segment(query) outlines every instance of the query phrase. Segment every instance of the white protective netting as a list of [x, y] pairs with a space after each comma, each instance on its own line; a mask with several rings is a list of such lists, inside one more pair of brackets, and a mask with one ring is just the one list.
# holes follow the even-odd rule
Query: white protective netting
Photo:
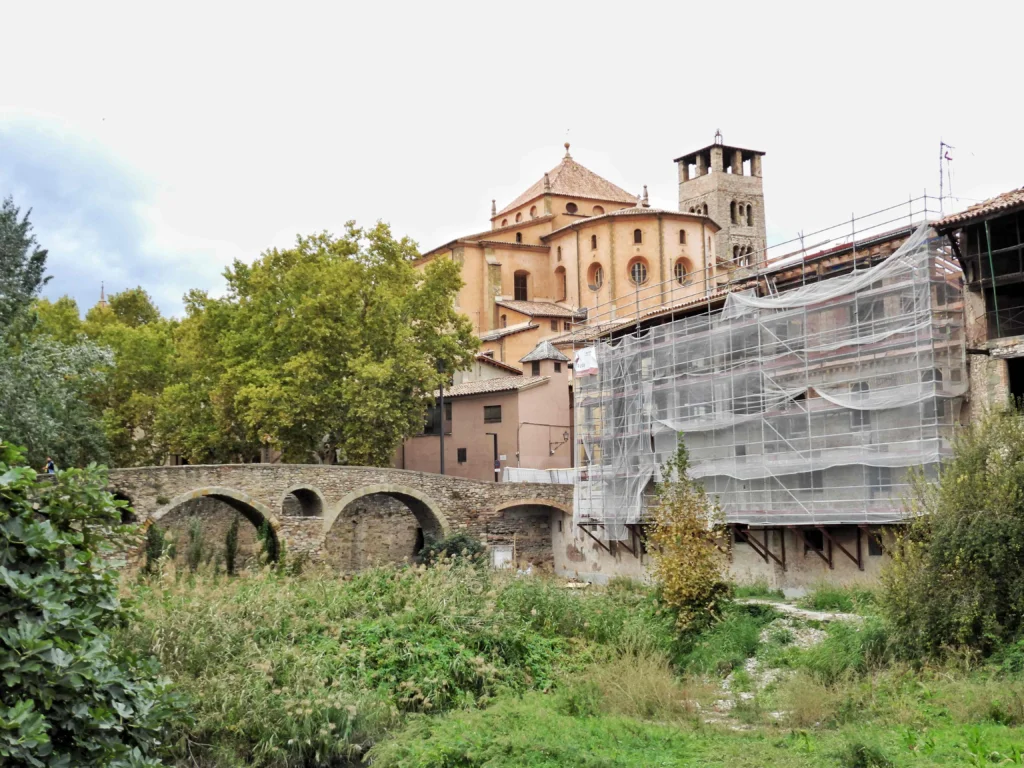
[[602, 524], [609, 541], [627, 537], [626, 525], [643, 521], [645, 502], [682, 433], [690, 455], [690, 476], [701, 479], [723, 508], [729, 522], [757, 525], [866, 523], [890, 522], [903, 518], [901, 498], [912, 466], [931, 471], [950, 451], [950, 438], [967, 387], [960, 273], [933, 230], [923, 225], [885, 262], [770, 297], [759, 297], [750, 292], [729, 294], [723, 310], [682, 318], [630, 336], [595, 344], [596, 372], [575, 378], [575, 420], [580, 469], [575, 486], [575, 520]]

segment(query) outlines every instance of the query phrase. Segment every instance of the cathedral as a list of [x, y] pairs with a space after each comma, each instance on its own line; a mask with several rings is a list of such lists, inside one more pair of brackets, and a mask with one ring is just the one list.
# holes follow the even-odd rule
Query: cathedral
[[586, 168], [572, 157], [568, 142], [561, 162], [500, 210], [492, 200], [490, 228], [443, 244], [424, 254], [417, 265], [425, 265], [436, 258], [451, 258], [460, 264], [464, 283], [456, 308], [471, 319], [485, 355], [499, 362], [516, 366], [545, 341], [553, 341], [573, 330], [623, 319], [663, 305], [699, 300], [760, 263], [766, 242], [762, 180], [762, 152], [725, 146], [719, 133], [712, 144], [677, 158], [679, 201], [677, 211], [651, 208], [645, 191], [634, 195]]

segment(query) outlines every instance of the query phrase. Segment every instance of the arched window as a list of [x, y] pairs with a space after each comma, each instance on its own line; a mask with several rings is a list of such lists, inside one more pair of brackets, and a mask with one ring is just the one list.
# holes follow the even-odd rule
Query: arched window
[[504, 227], [508, 225], [508, 219], [506, 218], [507, 219], [503, 219], [501, 223], [501, 227]]
[[561, 262], [562, 258], [562, 250], [561, 246], [558, 246], [556, 250], [557, 257], [557, 261]]
[[597, 216], [602, 215], [606, 212], [603, 207], [599, 205], [595, 205], [592, 210], [592, 215]]
[[522, 243], [522, 234], [521, 232], [517, 232], [515, 236], [516, 240], [516, 243]]
[[504, 328], [507, 327], [507, 316], [506, 314], [502, 314], [500, 318], [500, 327]]
[[603, 286], [603, 267], [598, 263], [593, 263], [588, 270], [588, 285], [591, 290], [596, 292]]
[[736, 224], [737, 222], [737, 204], [735, 201], [731, 201], [730, 206], [730, 217], [731, 223]]
[[555, 270], [556, 284], [556, 290], [558, 291], [559, 301], [565, 301], [567, 298], [567, 286], [566, 271], [564, 267], [559, 267]]
[[629, 273], [631, 281], [636, 285], [642, 285], [647, 282], [648, 274], [647, 264], [643, 258], [633, 259], [629, 266]]
[[686, 235], [685, 230], [681, 229], [679, 231], [679, 243], [681, 244], [685, 244], [686, 242]]
[[514, 273], [514, 299], [520, 301], [528, 301], [528, 281], [529, 273], [521, 270]]
[[674, 278], [679, 285], [688, 285], [691, 281], [690, 275], [693, 270], [692, 266], [687, 259], [678, 259], [674, 266]]
[[739, 246], [733, 246], [733, 261], [738, 264], [739, 260], [740, 251]]
[[704, 203], [702, 207], [702, 214], [706, 216], [708, 215], [708, 207], [706, 203]]
[[515, 215], [515, 222], [519, 223], [520, 222], [522, 221], [522, 213], [520, 212]]
[[634, 244], [642, 244], [642, 231], [639, 229], [635, 229], [633, 235], [633, 240]]
[[746, 210], [746, 214], [747, 226], [752, 226], [754, 225], [753, 221], [752, 206], [748, 205]]
[[536, 206], [532, 206], [529, 212], [530, 217], [532, 218], [536, 218], [537, 214], [537, 210]]
[[573, 202], [569, 202], [566, 206], [566, 212], [569, 214], [576, 214], [578, 210], [578, 206]]
[[592, 250], [597, 248], [597, 236], [595, 235], [591, 235], [591, 246]]

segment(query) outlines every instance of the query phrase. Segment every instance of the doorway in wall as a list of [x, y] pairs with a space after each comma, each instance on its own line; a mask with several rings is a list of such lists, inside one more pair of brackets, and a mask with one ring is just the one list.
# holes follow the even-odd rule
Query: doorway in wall
[[1024, 397], [1024, 357], [1018, 358], [1010, 358], [1006, 360], [1008, 372], [1009, 387], [1010, 393], [1014, 400], [1019, 400]]

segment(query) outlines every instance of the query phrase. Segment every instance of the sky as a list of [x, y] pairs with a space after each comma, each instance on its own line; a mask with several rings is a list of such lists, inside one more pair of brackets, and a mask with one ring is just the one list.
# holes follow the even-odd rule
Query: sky
[[631, 192], [648, 185], [653, 206], [677, 208], [675, 157], [711, 143], [717, 129], [731, 145], [763, 150], [768, 239], [771, 244], [921, 195], [939, 193], [939, 140], [952, 144], [953, 209], [1024, 184], [1024, 117], [1019, 60], [1024, 3], [687, 3], [253, 3], [17, 3], [0, 0], [5, 33], [0, 55], [0, 193], [31, 213], [38, 241], [49, 250], [47, 296], [73, 295], [83, 311], [98, 300], [101, 281], [109, 293], [142, 285], [169, 316], [183, 313], [182, 295], [192, 287], [222, 294], [224, 268], [317, 231], [341, 232], [348, 219], [367, 225], [382, 219], [427, 250], [458, 236], [488, 229], [491, 199], [501, 208], [560, 161], [568, 139], [575, 160]]

